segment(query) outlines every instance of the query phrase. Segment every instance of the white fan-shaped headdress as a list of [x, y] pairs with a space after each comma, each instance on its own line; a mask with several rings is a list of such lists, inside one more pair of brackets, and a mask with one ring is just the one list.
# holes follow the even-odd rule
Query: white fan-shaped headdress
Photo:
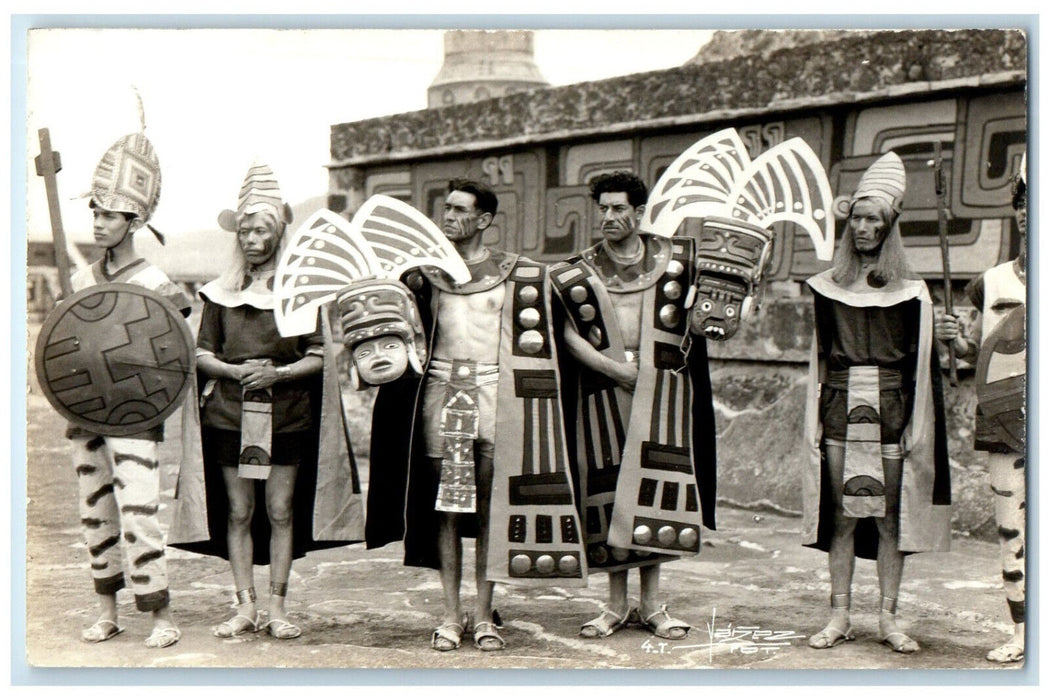
[[397, 280], [408, 269], [425, 265], [441, 268], [460, 284], [469, 281], [470, 273], [456, 250], [438, 227], [420, 212], [402, 201], [383, 195], [375, 195], [367, 200], [350, 221], [324, 208], [310, 216], [292, 236], [277, 265], [274, 289], [277, 300], [275, 315], [279, 331], [286, 337], [314, 332], [319, 306], [334, 300], [349, 285], [367, 279]]
[[651, 191], [642, 223], [643, 229], [662, 236], [672, 236], [686, 217], [718, 217], [735, 220], [766, 228], [781, 222], [791, 222], [801, 227], [809, 234], [819, 259], [831, 260], [834, 241], [834, 222], [831, 214], [832, 194], [825, 170], [819, 159], [805, 141], [796, 137], [775, 146], [752, 161], [746, 147], [735, 129], [729, 128], [701, 139], [677, 158], [666, 170]]

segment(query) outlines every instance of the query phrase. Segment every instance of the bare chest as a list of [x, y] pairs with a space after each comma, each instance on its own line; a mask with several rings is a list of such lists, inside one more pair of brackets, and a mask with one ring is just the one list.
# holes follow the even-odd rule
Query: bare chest
[[434, 356], [450, 359], [470, 359], [484, 361], [495, 361], [498, 356], [503, 304], [506, 292], [505, 285], [501, 284], [492, 289], [468, 295], [437, 293], [435, 310], [438, 327]]

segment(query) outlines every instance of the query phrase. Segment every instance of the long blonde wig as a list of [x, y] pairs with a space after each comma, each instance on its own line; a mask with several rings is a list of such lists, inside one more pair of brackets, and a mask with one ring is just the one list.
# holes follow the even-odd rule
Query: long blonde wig
[[873, 274], [874, 279], [884, 284], [901, 279], [914, 279], [918, 278], [907, 263], [899, 226], [899, 214], [886, 200], [876, 197], [861, 197], [851, 203], [844, 232], [835, 251], [832, 278], [836, 284], [848, 287], [858, 279], [861, 273], [863, 261], [854, 244], [854, 234], [851, 220], [854, 207], [859, 201], [868, 201], [874, 204], [888, 230], [879, 249], [878, 257]]

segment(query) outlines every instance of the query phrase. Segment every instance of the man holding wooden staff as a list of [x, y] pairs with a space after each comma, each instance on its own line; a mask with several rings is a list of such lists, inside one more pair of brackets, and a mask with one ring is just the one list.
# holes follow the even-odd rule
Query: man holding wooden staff
[[[81, 523], [99, 604], [98, 620], [82, 632], [83, 642], [105, 642], [123, 631], [117, 621], [117, 592], [130, 581], [138, 610], [152, 612], [153, 628], [145, 643], [148, 648], [163, 648], [178, 642], [182, 634], [171, 617], [164, 535], [158, 516], [160, 501], [160, 470], [157, 459], [157, 443], [164, 440], [163, 422], [147, 431], [129, 435], [100, 435], [71, 422], [65, 434], [73, 443], [73, 464], [78, 479]], [[163, 237], [147, 224], [159, 202], [161, 178], [158, 159], [152, 144], [142, 132], [122, 137], [106, 151], [95, 171], [89, 195], [95, 243], [105, 250], [102, 259], [72, 275], [72, 292], [107, 283], [125, 283], [144, 287], [164, 297], [186, 316], [190, 310], [190, 299], [160, 270], [136, 254], [134, 232], [146, 225], [163, 244]]]
[[967, 334], [962, 333], [956, 314], [937, 312], [934, 329], [937, 339], [950, 345], [961, 359], [976, 363], [977, 403], [975, 418], [974, 449], [988, 452], [989, 479], [994, 496], [994, 510], [1001, 549], [1003, 582], [1015, 632], [1006, 643], [988, 652], [986, 658], [994, 663], [1023, 662], [1025, 646], [1025, 540], [1026, 518], [1025, 397], [1026, 363], [1026, 266], [1027, 202], [1024, 158], [1014, 182], [1012, 204], [1020, 236], [1020, 251], [1015, 259], [992, 268], [970, 282], [966, 291], [978, 313]]

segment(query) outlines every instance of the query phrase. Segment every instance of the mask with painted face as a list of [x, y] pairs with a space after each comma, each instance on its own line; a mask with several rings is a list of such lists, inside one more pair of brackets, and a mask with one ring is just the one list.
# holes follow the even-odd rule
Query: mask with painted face
[[350, 350], [352, 362], [350, 376], [354, 389], [386, 383], [401, 377], [409, 367], [418, 374], [422, 374], [422, 368], [425, 363], [426, 344], [417, 307], [409, 290], [400, 281], [371, 278], [353, 282], [340, 292], [336, 301], [342, 324], [344, 345]]
[[704, 220], [697, 248], [697, 278], [692, 292], [695, 296], [689, 320], [690, 332], [715, 340], [725, 340], [736, 334], [742, 320], [747, 320], [758, 306], [762, 287], [761, 282], [771, 259], [773, 237], [770, 231], [741, 221], [711, 217]]
[[833, 201], [830, 184], [820, 158], [800, 137], [788, 139], [752, 158], [750, 148], [732, 127], [701, 138], [671, 163], [651, 190], [639, 226], [645, 231], [662, 236], [687, 235], [697, 239], [697, 273], [685, 302], [689, 315], [689, 332], [714, 340], [727, 340], [758, 308], [765, 275], [770, 272], [774, 241], [772, 226], [790, 226], [784, 233], [793, 236], [798, 228], [808, 234], [818, 260], [832, 260], [834, 241], [834, 223], [829, 213]]
[[360, 342], [351, 349], [351, 358], [360, 384], [377, 385], [390, 382], [402, 376], [408, 366], [408, 348], [402, 337], [395, 335], [387, 335]]

